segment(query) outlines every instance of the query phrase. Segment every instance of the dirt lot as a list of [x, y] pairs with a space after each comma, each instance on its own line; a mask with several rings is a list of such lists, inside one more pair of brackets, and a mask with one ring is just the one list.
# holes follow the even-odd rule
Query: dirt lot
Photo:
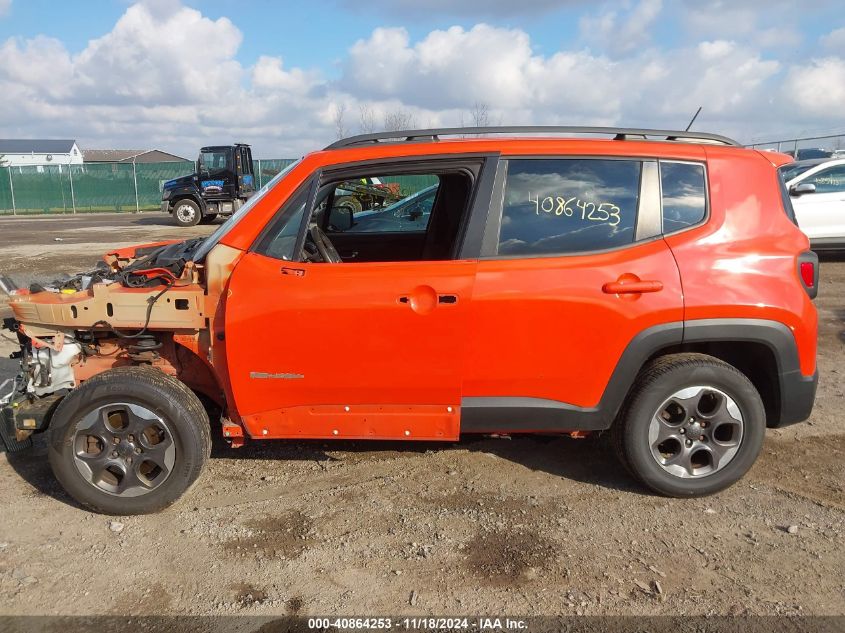
[[[815, 412], [809, 423], [769, 432], [761, 459], [743, 482], [716, 496], [698, 500], [671, 500], [652, 496], [633, 484], [600, 439], [471, 439], [452, 445], [349, 443], [252, 443], [237, 451], [217, 442], [206, 474], [181, 503], [160, 515], [115, 519], [83, 511], [54, 483], [42, 440], [26, 454], [0, 457], [0, 614], [515, 614], [845, 614], [845, 429], [842, 416], [845, 404], [845, 257], [825, 259], [821, 269], [819, 362], [821, 379]], [[152, 214], [22, 219], [0, 218], [0, 270], [26, 282], [87, 269], [106, 247], [209, 233], [214, 227], [176, 228], [164, 215]], [[14, 364], [0, 360], [0, 379], [9, 375]], [[0, 342], [4, 357], [12, 345]]]

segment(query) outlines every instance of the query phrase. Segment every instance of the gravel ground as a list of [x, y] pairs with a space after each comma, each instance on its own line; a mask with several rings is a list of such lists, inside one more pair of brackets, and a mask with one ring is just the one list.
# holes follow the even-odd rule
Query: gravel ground
[[[255, 442], [235, 451], [217, 441], [206, 474], [179, 504], [156, 516], [116, 518], [92, 514], [77, 507], [52, 478], [41, 437], [32, 451], [0, 459], [0, 614], [205, 614], [296, 615], [325, 614], [600, 614], [845, 615], [845, 524], [845, 455], [843, 357], [845, 345], [845, 258], [827, 257], [821, 267], [819, 364], [821, 377], [815, 412], [808, 423], [768, 432], [762, 456], [749, 475], [732, 489], [702, 500], [672, 500], [653, 496], [636, 486], [615, 461], [602, 438], [477, 438], [450, 445], [385, 443]], [[88, 268], [106, 247], [210, 233], [213, 227], [177, 228], [164, 215], [104, 215], [57, 218], [0, 218], [0, 270], [22, 281], [42, 280]], [[13, 371], [12, 361], [1, 360], [0, 380]], [[12, 351], [11, 344], [0, 339], [0, 352]]]

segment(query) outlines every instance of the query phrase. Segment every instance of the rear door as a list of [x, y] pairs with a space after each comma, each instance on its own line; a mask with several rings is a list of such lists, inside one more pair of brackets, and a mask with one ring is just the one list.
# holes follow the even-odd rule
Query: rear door
[[473, 293], [470, 341], [464, 387], [463, 431], [557, 431], [601, 427], [609, 414], [600, 410], [602, 397], [625, 350], [641, 332], [659, 324], [675, 323], [674, 331], [667, 335], [681, 340], [683, 303], [679, 273], [669, 248], [661, 236], [659, 166], [656, 160], [593, 157], [589, 158], [513, 158], [500, 164], [494, 198], [501, 200], [501, 207], [492, 210]]

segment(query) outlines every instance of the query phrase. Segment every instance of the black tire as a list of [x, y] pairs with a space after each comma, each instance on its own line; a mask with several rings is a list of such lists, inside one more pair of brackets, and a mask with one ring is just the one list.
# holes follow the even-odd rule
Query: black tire
[[[707, 355], [689, 353], [668, 355], [657, 359], [646, 366], [640, 373], [621, 413], [612, 429], [612, 439], [618, 456], [634, 477], [654, 492], [670, 497], [695, 497], [709, 495], [729, 487], [745, 475], [754, 463], [761, 449], [765, 434], [766, 417], [763, 403], [757, 390], [747, 377], [733, 366]], [[657, 461], [650, 444], [649, 430], [664, 404], [680, 391], [696, 386], [710, 387], [718, 398], [720, 392], [732, 399], [741, 416], [741, 437], [731, 458], [712, 472], [688, 477], [671, 473]], [[709, 435], [703, 430], [702, 448], [714, 447], [718, 426], [713, 424]], [[697, 410], [689, 423], [699, 424]], [[687, 424], [685, 413], [678, 428]], [[693, 443], [690, 453], [700, 444]], [[677, 445], [681, 452], [684, 445]]]
[[191, 199], [185, 198], [176, 201], [172, 203], [172, 216], [176, 225], [184, 227], [190, 227], [199, 223], [202, 218], [202, 214], [198, 203]]
[[[211, 450], [210, 424], [205, 409], [195, 394], [177, 379], [149, 367], [135, 366], [112, 369], [95, 376], [70, 393], [59, 405], [50, 424], [48, 442], [49, 459], [54, 475], [68, 493], [82, 505], [97, 512], [115, 515], [147, 514], [159, 511], [170, 505], [183, 495], [199, 477]], [[84, 419], [112, 419], [108, 408], [132, 405], [159, 418], [166, 425], [161, 437], [172, 437], [173, 450], [169, 453], [170, 464], [162, 481], [149, 490], [133, 496], [106, 490], [83, 474], [82, 460], [77, 457], [80, 433], [79, 428]], [[141, 443], [140, 433], [133, 446], [142, 455], [135, 460], [135, 472], [144, 466], [146, 444]], [[117, 446], [106, 445], [108, 450], [125, 448], [125, 436]], [[132, 450], [127, 450], [130, 465], [134, 456]], [[112, 461], [102, 451], [102, 459]], [[116, 438], [121, 431], [114, 431]]]
[[348, 208], [354, 214], [362, 211], [362, 202], [353, 196], [342, 196], [334, 202], [334, 207]]
[[202, 216], [200, 223], [203, 224], [210, 224], [214, 222], [219, 215], [215, 213], [207, 213]]

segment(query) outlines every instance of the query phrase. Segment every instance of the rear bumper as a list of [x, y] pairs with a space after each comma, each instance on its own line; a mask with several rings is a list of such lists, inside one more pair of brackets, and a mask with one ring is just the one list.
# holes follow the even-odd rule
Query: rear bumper
[[781, 402], [780, 415], [780, 420], [769, 420], [769, 427], [782, 427], [807, 420], [810, 416], [814, 404], [818, 381], [818, 371], [811, 376], [804, 376], [798, 371], [780, 375]]

